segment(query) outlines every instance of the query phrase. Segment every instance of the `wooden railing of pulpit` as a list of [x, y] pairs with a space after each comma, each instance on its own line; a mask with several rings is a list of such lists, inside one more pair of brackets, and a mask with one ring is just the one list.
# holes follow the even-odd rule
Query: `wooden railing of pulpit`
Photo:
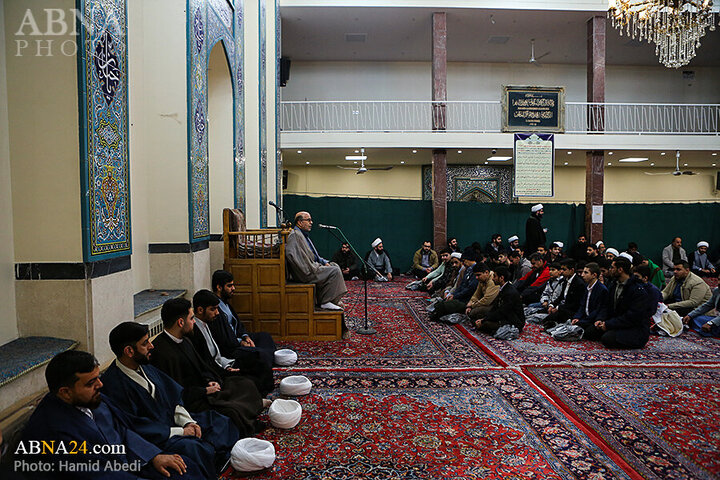
[[231, 301], [239, 317], [249, 331], [263, 331], [271, 333], [276, 340], [340, 340], [342, 335], [342, 312], [315, 310], [314, 285], [294, 283], [287, 280], [285, 250], [289, 229], [268, 229], [246, 230], [241, 211], [224, 208], [223, 215], [224, 269], [232, 273], [234, 278], [235, 292]]

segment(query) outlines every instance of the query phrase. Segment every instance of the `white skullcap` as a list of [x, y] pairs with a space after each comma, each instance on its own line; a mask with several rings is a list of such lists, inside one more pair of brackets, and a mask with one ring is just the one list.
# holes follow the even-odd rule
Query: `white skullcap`
[[515, 235], [511, 236], [508, 240], [510, 242], [516, 241], [520, 239], [519, 238], [517, 235]]
[[454, 252], [450, 254], [452, 258], [456, 258], [460, 259], [462, 256], [463, 255], [459, 252]]
[[559, 247], [559, 248], [563, 248], [564, 247], [564, 243], [559, 241], [555, 241], [554, 244], [555, 245]]
[[308, 394], [312, 388], [312, 384], [308, 378], [304, 376], [289, 376], [281, 380], [280, 385], [280, 393], [284, 395], [300, 396]]
[[543, 209], [543, 205], [541, 204], [537, 204], [532, 207], [531, 208], [531, 212], [534, 213], [538, 211]]
[[235, 470], [242, 472], [252, 472], [262, 470], [271, 466], [274, 462], [276, 457], [275, 453], [275, 449], [272, 443], [264, 440], [248, 437], [240, 440], [236, 442], [231, 451], [230, 463]]
[[287, 349], [279, 349], [274, 352], [274, 361], [276, 365], [283, 366], [289, 366], [295, 364], [297, 361], [297, 354], [293, 350]]
[[618, 257], [624, 258], [628, 260], [632, 263], [633, 261], [633, 256], [626, 252], [623, 252], [618, 255]]
[[381, 238], [377, 237], [372, 243], [371, 246], [374, 248], [378, 246], [378, 245], [382, 243], [382, 242]]
[[703, 246], [709, 248], [709, 243], [705, 241], [701, 241], [697, 243], [697, 248], [699, 248]]
[[599, 245], [604, 245], [604, 242], [601, 240], [600, 240], [595, 244], [598, 249], [601, 246]]
[[607, 248], [605, 252], [606, 254], [611, 253], [616, 257], [620, 255], [618, 251], [614, 248], [610, 247], [612, 248]]
[[300, 422], [302, 414], [302, 407], [297, 401], [291, 400], [275, 399], [269, 408], [268, 414], [271, 423], [274, 427], [282, 429], [290, 429], [295, 427]]

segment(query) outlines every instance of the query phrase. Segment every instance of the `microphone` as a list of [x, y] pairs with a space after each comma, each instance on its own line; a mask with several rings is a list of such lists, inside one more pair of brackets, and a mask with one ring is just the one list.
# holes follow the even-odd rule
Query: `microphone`
[[283, 209], [278, 206], [275, 202], [271, 201], [268, 201], [269, 205], [272, 206], [278, 210], [283, 211]]
[[338, 229], [337, 227], [333, 226], [326, 225], [322, 224], [318, 224], [316, 225], [320, 228], [329, 229]]

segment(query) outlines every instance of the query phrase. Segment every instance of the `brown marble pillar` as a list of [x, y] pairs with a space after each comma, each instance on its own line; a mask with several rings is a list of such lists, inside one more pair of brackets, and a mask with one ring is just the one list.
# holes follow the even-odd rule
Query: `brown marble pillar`
[[[594, 16], [587, 21], [587, 102], [605, 103], [606, 41], [606, 16]], [[604, 152], [600, 150], [586, 152], [586, 198], [585, 231], [589, 241], [596, 242], [602, 239], [603, 233], [603, 221], [593, 223], [593, 210], [603, 206], [604, 182]], [[601, 133], [604, 129], [604, 107], [589, 105], [588, 110], [588, 131]]]
[[[446, 129], [446, 104], [444, 103], [447, 99], [447, 18], [445, 12], [435, 12], [432, 17], [432, 98], [433, 102], [432, 115], [432, 128], [436, 131], [442, 131]], [[447, 225], [447, 151], [443, 149], [437, 149], [432, 151], [432, 192], [433, 214], [433, 244], [435, 249], [441, 249], [446, 245]]]

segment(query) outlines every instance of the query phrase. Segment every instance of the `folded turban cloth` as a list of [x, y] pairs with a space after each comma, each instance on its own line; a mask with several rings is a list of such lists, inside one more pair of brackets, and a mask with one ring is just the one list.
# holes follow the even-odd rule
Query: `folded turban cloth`
[[308, 378], [304, 376], [289, 376], [281, 380], [280, 385], [280, 393], [284, 395], [300, 396], [308, 394], [312, 388], [312, 384]]
[[519, 240], [519, 237], [516, 235], [511, 236], [508, 240], [509, 242], [513, 242]]
[[274, 352], [274, 360], [277, 365], [282, 366], [289, 366], [295, 364], [297, 361], [297, 354], [293, 350], [287, 349], [279, 349]]
[[302, 406], [296, 401], [292, 400], [276, 399], [271, 405], [268, 412], [269, 418], [272, 425], [277, 428], [286, 429], [294, 428], [300, 421], [302, 414]]
[[538, 211], [543, 209], [544, 208], [542, 204], [537, 204], [530, 208], [532, 213], [538, 212]]
[[460, 259], [462, 256], [460, 252], [453, 252], [452, 254], [451, 252], [451, 257]]
[[618, 250], [615, 249], [611, 247], [612, 248], [607, 248], [605, 252], [606, 254], [611, 253], [617, 257], [619, 254]]
[[374, 248], [378, 246], [378, 245], [382, 243], [382, 242], [381, 238], [378, 237], [373, 241], [371, 245], [373, 249]]
[[703, 246], [705, 247], [709, 247], [709, 243], [705, 241], [701, 241], [697, 243], [697, 248], [699, 248]]
[[275, 450], [273, 444], [267, 441], [249, 437], [240, 440], [232, 447], [230, 460], [231, 464], [234, 469], [241, 472], [249, 472], [258, 471], [269, 467], [275, 462]]
[[564, 243], [559, 241], [555, 241], [554, 244], [555, 245], [560, 248], [563, 248], [564, 247]]
[[623, 252], [618, 255], [618, 257], [624, 258], [628, 260], [632, 263], [633, 261], [633, 256], [626, 252]]
[[598, 249], [601, 246], [599, 245], [604, 245], [604, 242], [601, 240], [599, 241], [595, 244]]

